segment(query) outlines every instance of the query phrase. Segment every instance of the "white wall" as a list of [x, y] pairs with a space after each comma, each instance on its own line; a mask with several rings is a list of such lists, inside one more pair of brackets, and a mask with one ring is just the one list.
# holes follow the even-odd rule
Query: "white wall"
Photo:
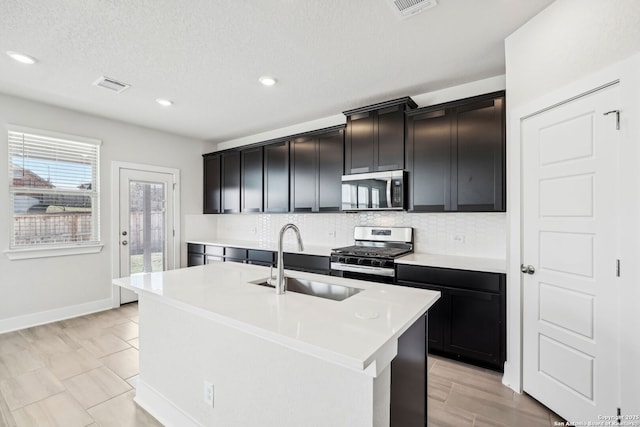
[[[202, 158], [203, 142], [110, 120], [23, 99], [0, 94], [0, 129], [6, 139], [8, 124], [12, 124], [94, 138], [102, 140], [100, 173], [101, 197], [101, 235], [104, 248], [100, 253], [82, 255], [10, 261], [2, 252], [9, 248], [9, 200], [7, 190], [0, 192], [0, 280], [0, 332], [111, 307], [112, 236], [111, 223], [111, 161], [122, 161], [162, 166], [180, 169], [182, 186], [181, 214], [201, 213], [202, 187]], [[0, 150], [0, 188], [8, 189], [7, 149]], [[182, 220], [181, 229], [185, 226]]]
[[[505, 89], [505, 75], [500, 75], [485, 79], [456, 86], [422, 94], [409, 94], [419, 107], [423, 107], [482, 94], [488, 93]], [[341, 112], [331, 116], [289, 126], [282, 128], [247, 136], [232, 140], [219, 142], [213, 150], [214, 144], [210, 142], [206, 147], [213, 148], [208, 151], [218, 151], [251, 144], [277, 138], [315, 130], [346, 123], [346, 117]]]
[[617, 0], [613, 1], [593, 0], [557, 0], [511, 35], [505, 41], [507, 108], [512, 109], [553, 90], [573, 82], [576, 78], [587, 75], [628, 57], [635, 52], [640, 51], [640, 0]]
[[[506, 39], [507, 140], [508, 200], [508, 305], [507, 309], [508, 345], [504, 382], [519, 391], [521, 385], [521, 340], [520, 306], [521, 276], [519, 272], [520, 256], [520, 163], [520, 141], [516, 127], [520, 116], [559, 101], [564, 96], [574, 96], [592, 87], [591, 82], [606, 81], [613, 76], [622, 80], [623, 93], [622, 106], [622, 147], [626, 155], [621, 164], [622, 194], [639, 194], [640, 176], [636, 168], [640, 161], [640, 152], [637, 147], [640, 136], [639, 107], [640, 94], [639, 79], [640, 55], [620, 66], [618, 62], [640, 52], [640, 2], [636, 0], [603, 1], [599, 0], [557, 0]], [[612, 308], [612, 314], [620, 317], [622, 344], [620, 365], [610, 367], [612, 376], [620, 372], [622, 384], [620, 400], [623, 414], [640, 414], [640, 367], [637, 362], [640, 358], [640, 319], [637, 314], [640, 292], [635, 265], [639, 256], [638, 243], [640, 239], [640, 209], [637, 197], [625, 197], [625, 208], [621, 216], [626, 232], [621, 244], [623, 263], [629, 266], [621, 279], [620, 308]]]

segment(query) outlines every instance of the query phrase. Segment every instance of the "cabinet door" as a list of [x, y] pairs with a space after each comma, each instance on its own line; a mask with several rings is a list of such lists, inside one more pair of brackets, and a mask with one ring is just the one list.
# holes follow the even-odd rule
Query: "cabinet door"
[[339, 211], [341, 204], [341, 177], [343, 173], [344, 132], [342, 130], [323, 134], [318, 136], [318, 165], [319, 169], [318, 178], [318, 211], [322, 212]]
[[224, 250], [224, 261], [229, 262], [246, 263], [247, 259], [248, 250], [243, 248], [239, 248], [225, 247]]
[[405, 131], [405, 119], [403, 107], [398, 105], [378, 110], [377, 113], [377, 140], [374, 155], [374, 165], [376, 171], [382, 171], [404, 169], [405, 161], [404, 157]]
[[264, 171], [265, 175], [264, 192], [264, 212], [277, 213], [288, 212], [289, 208], [289, 141], [279, 143], [271, 144], [264, 147]]
[[210, 156], [204, 157], [203, 164], [203, 174], [204, 178], [203, 187], [204, 187], [203, 210], [203, 214], [216, 214], [221, 213], [221, 156], [219, 155]]
[[425, 427], [427, 418], [427, 355], [425, 339], [427, 318], [422, 316], [400, 336], [397, 343], [397, 356], [391, 361], [390, 412], [390, 427]]
[[271, 251], [263, 250], [249, 249], [247, 257], [247, 263], [252, 264], [267, 266], [275, 266], [275, 260], [276, 256], [275, 252]]
[[241, 155], [241, 212], [262, 212], [263, 192], [263, 147], [254, 148], [242, 150]]
[[310, 212], [317, 211], [317, 176], [318, 172], [317, 155], [317, 140], [313, 137], [303, 137], [295, 139], [291, 143], [291, 161], [290, 165], [291, 169], [291, 178], [290, 182], [291, 196], [291, 211], [296, 212]]
[[501, 296], [497, 294], [459, 289], [448, 289], [450, 318], [449, 328], [445, 330], [444, 342], [445, 350], [460, 356], [487, 363], [501, 369], [503, 360], [501, 347], [503, 330]]
[[187, 256], [187, 267], [196, 266], [205, 264], [205, 250], [204, 245], [200, 244], [196, 244], [188, 243], [187, 248], [188, 255]]
[[347, 119], [347, 130], [345, 148], [345, 170], [347, 174], [358, 173], [372, 172], [374, 167], [374, 139], [375, 135], [374, 131], [375, 115], [375, 111], [352, 114]]
[[329, 275], [330, 271], [330, 257], [326, 256], [313, 255], [309, 255], [301, 253], [289, 253], [285, 252], [283, 255], [284, 268], [292, 270], [308, 272], [319, 274]]
[[426, 289], [428, 289], [441, 292], [441, 298], [428, 310], [428, 347], [430, 351], [444, 351], [444, 338], [445, 328], [448, 328], [449, 318], [448, 307], [449, 309], [449, 295], [446, 288], [427, 286]]
[[188, 253], [187, 266], [189, 267], [203, 265], [205, 264], [205, 255], [200, 253]]
[[455, 127], [454, 132], [456, 144], [454, 146], [452, 198], [452, 210], [463, 211], [504, 211], [504, 190], [503, 186], [504, 172], [504, 97], [479, 101], [455, 108]]
[[451, 115], [443, 109], [408, 117], [408, 139], [406, 157], [409, 174], [409, 210], [417, 212], [430, 212], [450, 210], [451, 162]]
[[222, 213], [240, 213], [240, 152], [235, 151], [233, 152], [227, 152], [222, 154], [221, 164], [222, 170]]

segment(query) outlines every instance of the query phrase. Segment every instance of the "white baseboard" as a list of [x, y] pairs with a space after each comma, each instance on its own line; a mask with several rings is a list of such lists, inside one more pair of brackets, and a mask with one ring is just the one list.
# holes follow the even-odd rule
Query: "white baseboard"
[[502, 379], [502, 384], [510, 388], [518, 393], [522, 393], [522, 386], [519, 374], [520, 374], [513, 365], [509, 364], [509, 362], [504, 362], [504, 373]]
[[140, 377], [137, 384], [135, 400], [134, 401], [166, 427], [203, 427], [202, 425], [156, 390], [148, 385]]
[[106, 310], [111, 309], [113, 305], [112, 298], [110, 297], [105, 299], [56, 309], [33, 313], [0, 320], [0, 333], [4, 333], [36, 326], [66, 319]]

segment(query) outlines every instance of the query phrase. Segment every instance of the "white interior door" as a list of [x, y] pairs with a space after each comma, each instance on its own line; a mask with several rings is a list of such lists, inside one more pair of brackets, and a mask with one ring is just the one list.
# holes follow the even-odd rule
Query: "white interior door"
[[529, 274], [523, 273], [523, 387], [525, 391], [565, 418], [572, 421], [597, 420], [598, 415], [615, 415], [619, 397], [619, 327], [617, 314], [618, 282], [616, 275], [618, 230], [617, 225], [619, 132], [616, 128], [616, 113], [604, 114], [619, 107], [619, 85], [615, 84], [524, 119], [522, 123], [523, 185], [523, 269], [530, 265]]
[[[173, 189], [174, 178], [173, 174], [132, 169], [120, 168], [119, 195], [119, 208], [120, 276], [124, 277], [136, 274], [160, 271], [174, 268], [174, 205]], [[120, 289], [120, 304], [137, 300], [137, 294], [125, 289]]]

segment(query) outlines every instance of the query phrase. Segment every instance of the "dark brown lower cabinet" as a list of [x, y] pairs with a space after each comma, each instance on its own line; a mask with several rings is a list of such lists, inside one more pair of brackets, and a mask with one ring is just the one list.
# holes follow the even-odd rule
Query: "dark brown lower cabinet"
[[284, 253], [283, 256], [284, 265], [285, 269], [328, 275], [330, 271], [330, 257], [326, 256], [310, 255], [299, 253]]
[[224, 247], [224, 262], [231, 262], [246, 263], [248, 254], [246, 248], [242, 248]]
[[[273, 251], [220, 246], [216, 245], [207, 245], [199, 243], [188, 243], [188, 267], [207, 264], [213, 261], [219, 261], [234, 262], [276, 267], [277, 259], [276, 261], [277, 253]], [[290, 253], [284, 252], [284, 268], [290, 270], [301, 271], [319, 274], [329, 275], [330, 267], [330, 257], [324, 256], [301, 253]]]
[[504, 274], [397, 264], [396, 284], [440, 291], [442, 296], [429, 311], [428, 347], [430, 352], [502, 372], [506, 356], [506, 278]]
[[208, 264], [212, 262], [223, 260], [224, 248], [219, 246], [196, 243], [187, 243], [187, 265], [188, 267]]
[[200, 244], [194, 244], [188, 243], [188, 249], [187, 264], [190, 268], [192, 266], [205, 265], [205, 252], [204, 245]]
[[391, 363], [390, 418], [390, 427], [425, 427], [427, 423], [427, 348], [426, 338], [428, 334], [427, 329], [428, 318], [430, 314], [428, 311], [428, 315], [422, 316], [398, 338], [398, 353]]
[[275, 254], [273, 251], [263, 250], [259, 250], [249, 249], [248, 252], [247, 263], [256, 265], [269, 266], [275, 266]]

